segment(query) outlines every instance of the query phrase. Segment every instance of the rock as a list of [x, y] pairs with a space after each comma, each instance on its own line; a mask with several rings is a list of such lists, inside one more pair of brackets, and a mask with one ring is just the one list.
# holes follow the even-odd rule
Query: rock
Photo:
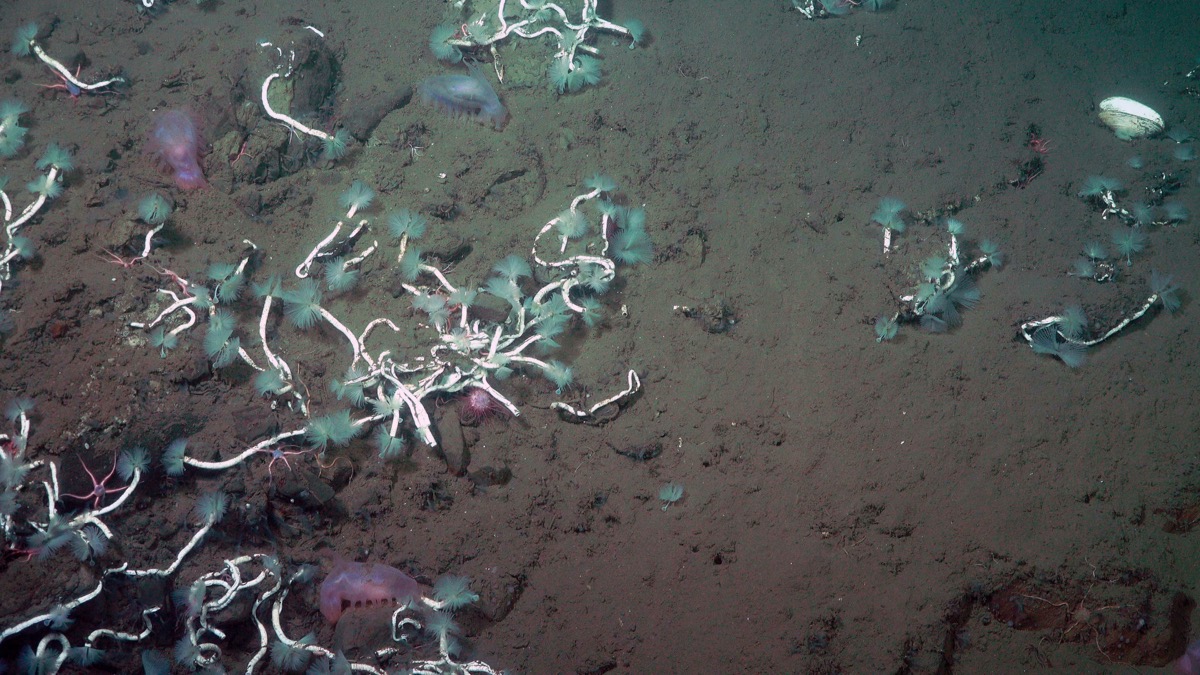
[[352, 660], [356, 660], [368, 657], [379, 649], [397, 646], [391, 639], [391, 617], [396, 607], [391, 605], [376, 605], [378, 606], [346, 608], [336, 626], [334, 636], [334, 646]]
[[470, 454], [463, 439], [463, 430], [457, 414], [451, 412], [440, 416], [437, 425], [440, 434], [441, 450], [449, 471], [453, 474], [459, 476], [465, 475], [470, 461]]
[[343, 123], [347, 131], [360, 142], [366, 142], [380, 121], [389, 113], [405, 106], [412, 100], [412, 87], [404, 86], [395, 91], [378, 92], [357, 100], [352, 108], [346, 112]]
[[314, 35], [306, 35], [295, 44], [295, 58], [294, 75], [290, 78], [293, 89], [289, 113], [293, 118], [317, 112], [332, 96], [337, 80], [339, 65], [336, 58], [325, 42]]

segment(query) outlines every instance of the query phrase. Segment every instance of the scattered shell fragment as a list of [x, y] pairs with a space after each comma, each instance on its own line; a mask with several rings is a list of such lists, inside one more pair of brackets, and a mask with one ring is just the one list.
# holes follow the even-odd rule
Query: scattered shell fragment
[[1127, 140], [1155, 135], [1163, 130], [1165, 125], [1161, 116], [1146, 105], [1125, 97], [1109, 97], [1100, 102], [1099, 118], [1123, 140]]

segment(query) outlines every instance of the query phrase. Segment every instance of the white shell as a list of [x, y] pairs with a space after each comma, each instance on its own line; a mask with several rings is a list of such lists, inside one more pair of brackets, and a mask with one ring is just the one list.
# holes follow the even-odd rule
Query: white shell
[[1099, 119], [1113, 130], [1119, 138], [1126, 140], [1154, 135], [1162, 131], [1165, 125], [1160, 115], [1146, 105], [1125, 97], [1110, 97], [1100, 102]]

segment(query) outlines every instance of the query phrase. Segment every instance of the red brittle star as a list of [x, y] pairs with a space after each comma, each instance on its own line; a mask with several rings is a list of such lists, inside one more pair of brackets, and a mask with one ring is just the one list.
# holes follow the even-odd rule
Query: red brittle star
[[243, 157], [248, 157], [252, 160], [255, 157], [246, 151], [249, 141], [248, 137], [242, 144], [240, 149], [236, 155], [232, 156], [229, 162], [231, 166]]
[[[67, 93], [73, 100], [77, 100], [81, 94], [82, 90], [60, 73], [55, 70], [54, 75], [60, 79], [60, 83], [54, 84], [39, 84], [40, 87], [53, 90], [61, 90]], [[74, 79], [78, 79], [81, 68], [81, 66], [77, 66]]]
[[179, 286], [184, 294], [192, 295], [189, 290], [190, 283], [186, 280], [182, 278], [176, 273], [168, 269], [151, 266], [160, 276], [166, 276], [174, 283]]
[[272, 457], [268, 465], [268, 472], [270, 480], [274, 481], [273, 472], [273, 466], [278, 461], [282, 461], [289, 470], [294, 471], [288, 460], [288, 456], [294, 456], [308, 453], [311, 451], [306, 449], [285, 450], [284, 448], [296, 448], [296, 446], [290, 446], [282, 445], [272, 449], [261, 450]]
[[61, 496], [87, 501], [93, 500], [93, 510], [99, 510], [101, 501], [109, 494], [119, 493], [129, 487], [125, 486], [118, 488], [108, 488], [107, 483], [114, 475], [117, 470], [118, 461], [115, 458], [112, 470], [101, 480], [97, 481], [96, 477], [90, 470], [84, 462], [80, 458], [80, 463], [89, 476], [93, 483], [93, 487], [92, 492], [84, 495], [65, 494]]
[[115, 253], [107, 249], [103, 249], [104, 253], [108, 255], [111, 259], [107, 261], [126, 269], [129, 269], [139, 261], [142, 259], [142, 256], [138, 256], [130, 258], [127, 260], [119, 256]]
[[1037, 153], [1044, 155], [1050, 153], [1050, 141], [1035, 135], [1032, 135], [1027, 145]]

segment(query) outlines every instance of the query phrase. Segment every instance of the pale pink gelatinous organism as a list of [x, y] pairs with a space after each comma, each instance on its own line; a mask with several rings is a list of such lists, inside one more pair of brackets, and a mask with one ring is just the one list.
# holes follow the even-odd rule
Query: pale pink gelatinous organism
[[1200, 675], [1200, 640], [1195, 640], [1187, 648], [1184, 654], [1173, 663], [1174, 672], [1180, 675]]
[[173, 176], [178, 187], [185, 190], [198, 189], [207, 185], [198, 159], [204, 154], [205, 141], [196, 116], [189, 111], [177, 109], [164, 111], [156, 117], [147, 142], [146, 152], [156, 163], [160, 170]]
[[502, 130], [508, 121], [508, 112], [491, 86], [489, 81], [482, 73], [478, 65], [468, 64], [469, 75], [441, 75], [428, 78], [418, 85], [418, 92], [424, 102], [445, 112], [452, 117], [467, 117], [485, 124], [490, 124], [497, 130]]
[[404, 604], [416, 601], [421, 595], [418, 583], [402, 571], [386, 565], [338, 560], [320, 587], [320, 606], [322, 614], [329, 623], [335, 624], [347, 607], [376, 605], [385, 603]]

